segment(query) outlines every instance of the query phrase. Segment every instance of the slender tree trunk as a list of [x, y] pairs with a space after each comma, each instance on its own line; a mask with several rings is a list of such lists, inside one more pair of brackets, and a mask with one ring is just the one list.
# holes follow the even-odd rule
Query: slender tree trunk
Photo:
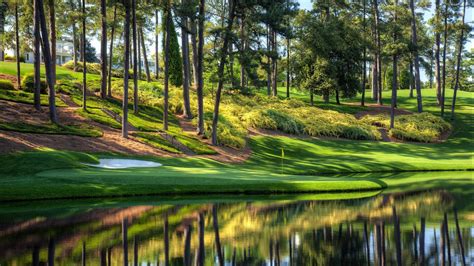
[[125, 14], [124, 37], [124, 78], [123, 93], [122, 116], [122, 136], [127, 139], [128, 135], [128, 98], [129, 76], [130, 44], [130, 0], [124, 0]]
[[151, 82], [151, 78], [149, 66], [147, 58], [147, 56], [145, 42], [143, 30], [143, 28], [140, 28], [140, 38], [142, 47], [143, 57], [147, 82]]
[[184, 251], [184, 266], [191, 266], [191, 241], [192, 229], [191, 225], [188, 225], [185, 230], [184, 233], [185, 242]]
[[202, 213], [199, 213], [198, 220], [198, 232], [199, 242], [197, 258], [197, 266], [204, 266], [205, 256], [205, 249], [204, 236], [205, 226], [204, 222], [204, 217]]
[[241, 89], [244, 89], [246, 83], [245, 80], [245, 58], [246, 44], [245, 23], [245, 15], [243, 14], [241, 19], [240, 22], [240, 29], [241, 47], [240, 52], [241, 56], [240, 65], [240, 85]]
[[443, 55], [442, 78], [442, 82], [441, 103], [441, 116], [444, 116], [445, 102], [446, 82], [446, 56], [448, 28], [448, 13], [447, 15], [448, 9], [448, 2], [445, 2], [444, 19], [444, 31], [443, 38], [444, 36], [443, 47]]
[[81, 258], [81, 264], [82, 266], [86, 266], [86, 243], [84, 240], [82, 243]]
[[54, 266], [55, 258], [55, 242], [53, 238], [52, 237], [49, 241], [48, 246], [48, 261], [47, 265], [50, 266]]
[[420, 261], [420, 265], [424, 265], [425, 261], [425, 251], [424, 253], [425, 247], [425, 218], [423, 217], [421, 217], [420, 222], [420, 228], [419, 243]]
[[436, 26], [435, 33], [435, 71], [436, 87], [437, 103], [441, 105], [441, 86], [440, 65], [440, 33], [438, 27], [440, 23], [440, 15], [441, 17], [440, 10], [440, 0], [436, 0], [435, 3], [436, 8], [435, 9], [435, 22]]
[[415, 88], [413, 70], [413, 63], [410, 57], [409, 69], [410, 75], [409, 83], [410, 81], [410, 86], [409, 97], [412, 98], [414, 97], [413, 94]]
[[17, 88], [20, 89], [21, 89], [21, 82], [20, 63], [20, 52], [19, 33], [19, 26], [18, 7], [18, 3], [16, 3], [15, 6], [15, 46], [16, 54], [17, 74]]
[[310, 102], [311, 106], [314, 106], [314, 90], [311, 86], [310, 91]]
[[235, 14], [235, 7], [236, 3], [235, 0], [229, 0], [230, 9], [229, 10], [229, 17], [228, 24], [226, 30], [224, 34], [223, 46], [221, 52], [221, 57], [219, 62], [218, 75], [218, 87], [216, 93], [215, 103], [214, 110], [212, 128], [212, 144], [217, 146], [218, 142], [217, 135], [217, 130], [219, 113], [219, 109], [222, 87], [223, 89], [224, 75], [224, 68], [228, 51], [228, 46], [229, 42]]
[[73, 69], [75, 73], [77, 70], [77, 64], [78, 60], [77, 55], [77, 30], [75, 20], [72, 24], [73, 49]]
[[[392, 88], [391, 102], [390, 115], [390, 129], [393, 129], [394, 127], [395, 111], [397, 95], [398, 82], [397, 77], [398, 79], [398, 72], [397, 68], [398, 60], [398, 51], [395, 51], [393, 55], [393, 64], [392, 69], [393, 67]], [[397, 22], [397, 16], [398, 0], [395, 0], [394, 20], [394, 24], [398, 23]], [[393, 36], [393, 43], [396, 44], [398, 40], [396, 31], [394, 31]], [[409, 0], [412, 1], [414, 0]]]
[[[187, 26], [188, 19], [185, 15], [181, 15], [181, 39], [182, 43], [181, 47], [182, 51], [183, 75], [183, 116], [188, 119], [192, 119], [192, 114], [190, 105], [189, 90], [190, 79], [189, 54], [189, 39]], [[188, 0], [181, 0], [183, 9], [185, 9], [188, 4]]]
[[447, 213], [444, 213], [444, 232], [445, 236], [446, 244], [447, 255], [448, 265], [451, 265], [451, 254], [450, 241], [449, 228], [448, 224]]
[[375, 15], [375, 26], [374, 24], [375, 29], [376, 47], [376, 56], [377, 66], [376, 64], [377, 69], [376, 73], [377, 73], [377, 91], [378, 93], [377, 98], [377, 102], [380, 106], [381, 105], [383, 104], [382, 97], [382, 84], [381, 80], [382, 75], [381, 58], [381, 48], [380, 31], [379, 20], [380, 22], [380, 17], [378, 5], [378, 0], [373, 0], [374, 9]]
[[86, 47], [86, 17], [85, 4], [86, 0], [82, 0], [82, 46], [81, 48], [83, 68], [83, 107], [82, 105], [83, 110], [87, 110], [87, 72], [86, 53], [85, 55]]
[[[361, 106], [365, 106], [365, 94], [367, 79], [366, 70], [367, 66], [366, 68], [367, 59], [366, 61], [367, 52], [367, 48], [368, 47], [364, 46], [363, 59], [363, 69], [362, 84]], [[363, 0], [363, 31], [365, 34], [366, 30], [366, 0]]]
[[170, 0], [168, 0], [167, 4], [165, 12], [166, 12], [166, 20], [165, 45], [164, 50], [165, 56], [164, 61], [164, 99], [163, 122], [163, 129], [168, 131], [168, 104], [169, 106], [168, 100], [169, 94], [169, 62], [170, 40], [170, 35], [171, 23], [173, 23], [171, 19], [171, 5]]
[[113, 48], [114, 36], [116, 24], [117, 7], [115, 3], [114, 6], [114, 10], [113, 21], [111, 31], [111, 37], [109, 51], [109, 63], [108, 68], [109, 66], [108, 81], [108, 86], [107, 95], [108, 97], [112, 97], [112, 88], [111, 83], [112, 75], [113, 55]]
[[267, 28], [267, 42], [266, 46], [267, 50], [267, 89], [267, 95], [270, 96], [271, 94], [271, 82], [272, 78], [271, 73], [271, 55], [270, 57], [271, 49], [271, 33], [270, 26], [268, 23]]
[[56, 84], [56, 28], [55, 9], [55, 5], [54, 0], [50, 0], [48, 1], [49, 13], [49, 20], [51, 45], [52, 71], [53, 83]]
[[274, 54], [274, 56], [272, 59], [272, 94], [273, 96], [277, 96], [278, 91], [277, 90], [278, 62], [277, 47], [277, 35], [276, 31], [273, 30], [272, 33], [272, 50]]
[[378, 77], [378, 72], [377, 74], [378, 68], [377, 57], [374, 53], [374, 59], [372, 67], [372, 81], [371, 79], [372, 85], [372, 98], [374, 101], [378, 101], [378, 81], [377, 83]]
[[166, 216], [164, 220], [164, 244], [165, 262], [165, 266], [169, 266], [169, 232], [168, 217]]
[[155, 76], [158, 81], [159, 78], [159, 16], [159, 12], [157, 8], [155, 11]]
[[5, 1], [1, 1], [3, 2], [0, 2], [0, 61], [4, 61], [5, 59], [4, 45], [3, 41], [4, 29], [5, 23], [6, 11], [8, 7]]
[[48, 39], [48, 35], [46, 23], [45, 13], [44, 11], [43, 0], [37, 0], [37, 6], [39, 9], [39, 15], [42, 40], [42, 48], [46, 73], [46, 77], [49, 89], [49, 114], [51, 122], [58, 124], [55, 102], [55, 91], [53, 73], [51, 63], [51, 55], [50, 44]]
[[105, 98], [107, 94], [107, 39], [107, 23], [106, 4], [106, 0], [101, 0], [101, 89], [100, 94], [101, 98]]
[[[222, 249], [220, 240], [219, 231], [218, 221], [217, 212], [217, 206], [215, 205], [213, 205], [212, 209], [213, 221], [213, 225], [215, 236], [216, 249], [218, 257], [218, 261], [220, 266], [224, 266], [224, 257], [222, 253]], [[234, 0], [229, 0], [232, 1]]]
[[[141, 44], [140, 25], [139, 27], [137, 23], [137, 42], [137, 47], [138, 71], [138, 80], [141, 80], [142, 78], [142, 57], [140, 48]], [[136, 1], [138, 0], [134, 0]]]
[[455, 108], [457, 93], [460, 83], [459, 79], [460, 73], [462, 54], [464, 38], [464, 26], [465, 22], [466, 4], [466, 0], [464, 0], [463, 3], [463, 9], [461, 34], [460, 35], [458, 51], [457, 58], [456, 67], [455, 82], [451, 111], [451, 118], [453, 121], [455, 114]]
[[403, 266], [402, 260], [401, 241], [400, 222], [396, 212], [396, 208], [394, 206], [392, 209], [393, 215], [394, 229], [394, 233], [396, 249], [396, 253], [397, 265], [401, 266], [402, 264]]
[[196, 35], [197, 37], [197, 31], [196, 22], [194, 19], [190, 19], [191, 36], [190, 37], [191, 41], [192, 55], [192, 63], [193, 81], [193, 85], [195, 89], [197, 88], [198, 80], [198, 57], [197, 40]]
[[197, 88], [198, 108], [198, 118], [197, 133], [201, 136], [204, 132], [204, 115], [203, 92], [203, 85], [204, 87], [203, 78], [203, 58], [204, 36], [204, 30], [205, 8], [205, 0], [200, 0], [199, 3], [198, 35], [198, 54], [197, 58], [198, 64], [197, 70], [198, 76]]
[[137, 4], [137, 0], [132, 0], [132, 27], [133, 49], [133, 96], [133, 109], [135, 114], [138, 114], [139, 110], [138, 109], [138, 77], [137, 68], [139, 63], [138, 56], [138, 49], [139, 51], [137, 40], [138, 36], [137, 31], [136, 10]]
[[416, 19], [414, 3], [414, 0], [410, 0], [410, 5], [412, 17], [412, 42], [414, 49], [413, 53], [414, 55], [414, 59], [415, 81], [415, 85], [417, 97], [417, 108], [419, 113], [423, 112], [422, 101], [421, 88], [419, 60], [418, 49], [417, 36]]
[[37, 0], [33, 0], [34, 15], [33, 22], [34, 48], [33, 46], [34, 62], [34, 105], [36, 110], [41, 110], [41, 98], [40, 93], [41, 95], [40, 74], [41, 65], [40, 44], [41, 40], [40, 29], [40, 20], [38, 2]]
[[458, 217], [456, 208], [454, 208], [454, 216], [455, 220], [457, 237], [458, 241], [461, 258], [462, 264], [464, 266], [466, 265], [466, 262], [464, 250], [464, 246], [462, 238], [461, 229], [460, 229]]

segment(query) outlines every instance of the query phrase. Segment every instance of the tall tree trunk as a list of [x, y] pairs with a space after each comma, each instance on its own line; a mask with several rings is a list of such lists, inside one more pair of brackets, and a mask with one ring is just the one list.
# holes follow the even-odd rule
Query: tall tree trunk
[[246, 83], [245, 80], [245, 55], [246, 45], [245, 24], [245, 15], [243, 14], [241, 19], [240, 22], [240, 32], [241, 44], [240, 53], [241, 57], [240, 64], [240, 85], [241, 89], [244, 89]]
[[435, 22], [436, 26], [435, 33], [435, 71], [436, 87], [437, 103], [441, 105], [441, 86], [440, 65], [440, 33], [438, 28], [440, 24], [440, 15], [441, 17], [440, 10], [440, 0], [436, 0], [435, 3], [436, 8], [435, 9]]
[[50, 0], [48, 1], [49, 13], [49, 21], [50, 31], [51, 47], [52, 69], [53, 83], [56, 84], [56, 28], [55, 9], [55, 5], [54, 0]]
[[218, 142], [217, 135], [217, 130], [219, 113], [219, 109], [222, 87], [223, 89], [224, 75], [224, 68], [228, 51], [228, 46], [229, 42], [235, 14], [235, 7], [236, 3], [235, 0], [229, 0], [229, 6], [230, 4], [229, 13], [229, 17], [228, 24], [226, 30], [224, 34], [223, 45], [221, 52], [221, 57], [219, 62], [218, 73], [218, 87], [216, 93], [215, 103], [214, 110], [212, 128], [212, 144], [217, 146]]
[[448, 224], [447, 213], [444, 213], [444, 230], [446, 245], [447, 255], [448, 265], [451, 265], [451, 254], [450, 241], [449, 228]]
[[49, 89], [49, 114], [51, 122], [57, 124], [58, 122], [55, 103], [55, 92], [54, 81], [51, 63], [51, 55], [50, 44], [48, 39], [48, 35], [45, 15], [43, 3], [43, 0], [35, 0], [39, 9], [39, 16], [41, 33], [42, 47], [43, 54], [45, 67], [46, 71], [46, 77]]
[[446, 56], [448, 32], [448, 13], [447, 15], [448, 9], [448, 2], [445, 2], [444, 18], [444, 22], [443, 47], [443, 55], [442, 78], [442, 82], [441, 103], [441, 116], [444, 116], [445, 103], [446, 83]]
[[[367, 79], [366, 71], [366, 67], [367, 59], [366, 60], [367, 52], [367, 48], [364, 44], [363, 61], [363, 68], [362, 85], [361, 106], [365, 106], [365, 94]], [[363, 32], [366, 32], [366, 0], [363, 0]]]
[[54, 266], [55, 258], [55, 240], [52, 238], [50, 238], [48, 244], [48, 254], [47, 252], [48, 257], [48, 261], [47, 265], [50, 266]]
[[[184, 104], [183, 112], [183, 116], [188, 119], [192, 119], [192, 114], [190, 105], [189, 90], [190, 79], [189, 56], [189, 39], [187, 26], [188, 24], [188, 18], [183, 14], [181, 17], [181, 39], [182, 43], [181, 47], [182, 51], [183, 77], [183, 106]], [[189, 4], [187, 0], [181, 0], [182, 8], [185, 9], [188, 4]]]
[[158, 81], [159, 75], [159, 15], [158, 17], [159, 12], [157, 8], [155, 11], [155, 76]]
[[[398, 72], [397, 68], [398, 60], [398, 51], [395, 51], [393, 55], [393, 67], [392, 65], [393, 70], [392, 85], [391, 106], [390, 111], [390, 129], [393, 129], [394, 127], [395, 111], [397, 95], [398, 82], [397, 77], [398, 79]], [[398, 0], [395, 0], [394, 20], [394, 24], [398, 23], [397, 22], [397, 16]], [[393, 43], [395, 46], [398, 40], [397, 37], [397, 33], [395, 29], [393, 35]], [[410, 0], [411, 2], [414, 0]]]
[[270, 26], [268, 23], [267, 28], [267, 42], [266, 46], [267, 50], [267, 95], [270, 96], [271, 94], [271, 82], [272, 78], [271, 73], [271, 55], [270, 57], [271, 49], [271, 33]]
[[466, 0], [464, 0], [463, 3], [463, 9], [461, 34], [460, 35], [458, 51], [457, 58], [456, 67], [455, 82], [451, 111], [451, 119], [454, 119], [455, 113], [455, 108], [457, 92], [459, 87], [459, 80], [461, 64], [463, 46], [464, 38], [465, 15], [466, 11]]
[[394, 227], [394, 232], [396, 251], [396, 255], [397, 265], [399, 265], [399, 266], [403, 265], [402, 260], [401, 240], [400, 223], [399, 219], [397, 215], [395, 206], [393, 207], [392, 208], [393, 217]]
[[465, 266], [466, 264], [464, 249], [464, 246], [462, 238], [461, 229], [460, 229], [458, 217], [457, 210], [458, 209], [454, 208], [454, 215], [456, 227], [456, 231], [458, 242], [461, 257], [462, 265]]
[[204, 266], [205, 256], [205, 245], [204, 238], [205, 228], [205, 224], [204, 217], [202, 213], [199, 213], [198, 220], [198, 242], [199, 240], [198, 248], [197, 261], [196, 265], [199, 266]]
[[377, 91], [378, 93], [377, 98], [377, 102], [380, 106], [381, 105], [383, 104], [382, 97], [382, 84], [381, 80], [382, 73], [381, 68], [382, 70], [381, 63], [381, 48], [380, 31], [379, 20], [380, 22], [380, 17], [378, 5], [378, 0], [373, 0], [373, 4], [374, 8], [375, 16], [374, 15], [375, 20], [374, 27], [375, 27], [376, 49], [376, 59], [377, 63], [376, 65], [377, 69], [376, 73], [377, 73]]
[[33, 0], [33, 7], [34, 13], [33, 22], [34, 48], [33, 46], [34, 62], [34, 105], [36, 110], [41, 110], [41, 98], [40, 93], [41, 95], [40, 73], [41, 65], [40, 44], [41, 40], [40, 25], [40, 20], [38, 4], [39, 4], [37, 0]]
[[277, 66], [278, 62], [277, 47], [277, 34], [275, 30], [272, 30], [272, 51], [274, 55], [274, 57], [272, 57], [272, 94], [273, 96], [277, 96], [277, 75], [278, 71]]
[[291, 38], [287, 37], [287, 64], [286, 69], [287, 67], [286, 80], [286, 97], [289, 98], [290, 98], [290, 39]]
[[194, 19], [190, 19], [190, 24], [191, 34], [190, 34], [192, 53], [192, 63], [193, 81], [193, 85], [195, 89], [197, 88], [198, 78], [198, 56], [197, 41], [197, 37], [196, 39], [197, 33], [196, 22]]
[[143, 30], [143, 28], [140, 28], [140, 38], [142, 47], [143, 57], [147, 82], [151, 82], [151, 78], [149, 66], [147, 58], [147, 56], [145, 42]]
[[78, 60], [77, 55], [78, 51], [77, 50], [77, 30], [75, 20], [72, 24], [72, 35], [73, 47], [73, 69], [75, 73], [77, 70], [77, 64]]
[[19, 33], [19, 24], [18, 7], [18, 3], [16, 3], [15, 6], [15, 46], [16, 54], [17, 74], [17, 88], [20, 89], [21, 89], [21, 82], [20, 63], [20, 52]]
[[184, 253], [184, 266], [191, 266], [191, 241], [192, 229], [191, 225], [189, 225], [185, 228], [184, 235], [185, 240]]
[[[137, 25], [137, 56], [138, 62], [138, 80], [141, 80], [142, 78], [142, 57], [140, 48], [141, 44], [141, 43], [140, 26]], [[134, 0], [136, 1], [138, 0]]]
[[82, 243], [81, 258], [81, 264], [82, 266], [86, 266], [87, 265], [86, 260], [86, 243], [84, 240]]
[[165, 56], [164, 61], [164, 100], [163, 121], [163, 129], [168, 131], [168, 108], [169, 102], [168, 104], [169, 90], [169, 62], [170, 40], [170, 35], [171, 23], [173, 23], [171, 19], [171, 5], [170, 0], [167, 0], [167, 5], [165, 10], [166, 14], [165, 13], [166, 19], [166, 31], [164, 36], [165, 40], [165, 45], [164, 50]]
[[106, 0], [101, 0], [101, 89], [100, 94], [103, 99], [106, 97], [107, 93], [107, 38], [107, 23], [106, 4]]
[[413, 94], [415, 88], [413, 70], [413, 63], [411, 58], [410, 56], [409, 70], [410, 76], [409, 80], [410, 84], [409, 97], [412, 98], [414, 97]]
[[420, 222], [420, 228], [419, 243], [420, 261], [420, 265], [424, 265], [425, 261], [425, 251], [424, 253], [425, 247], [425, 218], [423, 217], [421, 217]]
[[124, 83], [123, 87], [122, 116], [122, 136], [127, 139], [128, 135], [128, 98], [129, 76], [130, 44], [130, 0], [124, 0], [125, 14], [124, 37], [124, 80], [123, 78]]
[[[224, 258], [221, 245], [220, 239], [218, 222], [217, 211], [217, 206], [214, 204], [212, 208], [213, 223], [213, 227], [215, 235], [216, 250], [218, 258], [218, 261], [220, 266], [224, 266]], [[230, 0], [228, 1], [232, 1], [234, 0]], [[231, 3], [230, 3], [231, 5], [233, 4]]]
[[137, 4], [137, 0], [132, 0], [132, 22], [133, 54], [133, 109], [135, 114], [138, 114], [139, 110], [138, 109], [138, 76], [137, 69], [139, 62], [138, 57], [137, 59], [138, 47], [137, 40], [138, 36], [137, 31], [136, 10]]
[[87, 0], [82, 0], [82, 46], [81, 48], [83, 68], [83, 107], [82, 105], [83, 110], [87, 110], [87, 74], [86, 51], [86, 22], [85, 1]]
[[372, 73], [371, 78], [372, 76], [371, 84], [372, 94], [372, 98], [374, 101], [378, 101], [378, 81], [377, 83], [378, 78], [377, 75], [378, 77], [377, 69], [378, 71], [377, 61], [377, 57], [374, 53], [374, 57], [372, 67]]
[[114, 6], [114, 10], [113, 21], [111, 31], [111, 37], [109, 51], [109, 63], [108, 68], [109, 66], [108, 79], [108, 84], [107, 95], [108, 97], [112, 97], [112, 88], [111, 83], [112, 75], [113, 55], [113, 48], [114, 36], [116, 24], [117, 7], [115, 3]]
[[166, 217], [164, 219], [164, 244], [165, 262], [165, 266], [169, 266], [169, 227], [167, 214]]
[[410, 0], [410, 6], [412, 17], [412, 42], [414, 49], [413, 53], [414, 57], [415, 82], [415, 86], [417, 95], [417, 108], [419, 113], [423, 112], [422, 101], [421, 89], [420, 72], [419, 61], [417, 37], [416, 19], [414, 3], [414, 0]]
[[4, 61], [5, 59], [4, 45], [3, 40], [4, 31], [5, 23], [6, 12], [8, 8], [7, 4], [5, 1], [1, 1], [3, 2], [0, 2], [0, 61]]
[[198, 64], [197, 70], [198, 76], [197, 88], [198, 108], [198, 118], [197, 133], [201, 136], [204, 132], [204, 117], [203, 94], [203, 58], [204, 36], [204, 31], [205, 9], [205, 0], [200, 0], [199, 3], [198, 34], [198, 54], [197, 58]]

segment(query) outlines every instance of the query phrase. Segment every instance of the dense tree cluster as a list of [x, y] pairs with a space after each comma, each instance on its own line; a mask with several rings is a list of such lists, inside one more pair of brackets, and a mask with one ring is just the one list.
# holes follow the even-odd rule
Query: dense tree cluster
[[[355, 1], [314, 0], [312, 10], [300, 10], [296, 0], [207, 0], [154, 1], [132, 0], [72, 0], [52, 1], [34, 0], [32, 5], [26, 0], [0, 2], [0, 61], [5, 59], [5, 49], [14, 49], [18, 55], [34, 51], [36, 89], [36, 107], [39, 108], [39, 53], [41, 48], [49, 88], [51, 121], [57, 122], [54, 100], [56, 77], [56, 43], [59, 38], [73, 42], [73, 62], [75, 70], [80, 59], [83, 63], [83, 108], [87, 108], [87, 62], [101, 62], [101, 79], [100, 94], [102, 98], [111, 97], [111, 78], [115, 70], [123, 73], [123, 136], [127, 137], [128, 79], [133, 79], [133, 110], [138, 113], [138, 79], [145, 79], [141, 74], [143, 61], [147, 81], [164, 78], [164, 130], [168, 122], [168, 91], [170, 85], [183, 88], [183, 115], [189, 119], [197, 116], [197, 134], [204, 134], [204, 118], [203, 97], [211, 97], [214, 101], [212, 143], [217, 144], [220, 96], [227, 91], [237, 91], [244, 94], [252, 93], [256, 90], [265, 90], [269, 97], [278, 96], [278, 87], [286, 86], [286, 97], [291, 97], [289, 86], [308, 91], [313, 105], [314, 95], [319, 95], [328, 103], [333, 96], [338, 105], [342, 98], [350, 98], [362, 93], [361, 105], [365, 105], [366, 91], [370, 89], [372, 98], [383, 105], [382, 90], [392, 90], [391, 103], [392, 115], [397, 105], [397, 89], [409, 89], [411, 96], [417, 98], [419, 112], [423, 111], [422, 89], [427, 86], [436, 88], [441, 111], [444, 115], [445, 104], [451, 104], [451, 112], [454, 116], [456, 95], [457, 90], [473, 90], [472, 51], [465, 51], [465, 44], [471, 36], [471, 27], [465, 20], [466, 10], [471, 3], [465, 0], [456, 2], [436, 0], [433, 4], [424, 0]], [[91, 45], [91, 36], [97, 36], [101, 40], [99, 59]], [[190, 110], [190, 90], [196, 90], [198, 110]], [[453, 103], [445, 103], [446, 88], [453, 88], [455, 93]], [[155, 73], [151, 74], [147, 54], [154, 58]], [[431, 19], [424, 16], [434, 3], [434, 12]], [[425, 84], [421, 82], [422, 71], [430, 78]], [[151, 43], [156, 47], [155, 52], [149, 49]]]

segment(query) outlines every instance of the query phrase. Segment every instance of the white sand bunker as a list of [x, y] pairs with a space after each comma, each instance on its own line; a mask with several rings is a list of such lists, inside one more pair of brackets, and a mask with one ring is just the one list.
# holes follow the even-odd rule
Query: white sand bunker
[[141, 168], [158, 167], [163, 165], [161, 164], [156, 162], [139, 160], [129, 159], [99, 159], [99, 164], [85, 164], [85, 165], [102, 168], [111, 169], [115, 169], [136, 168]]

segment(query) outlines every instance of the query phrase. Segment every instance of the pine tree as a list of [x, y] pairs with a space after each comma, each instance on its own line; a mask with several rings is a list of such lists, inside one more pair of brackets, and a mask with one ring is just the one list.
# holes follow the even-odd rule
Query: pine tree
[[[170, 37], [169, 42], [169, 80], [171, 84], [178, 87], [183, 85], [183, 79], [182, 72], [183, 71], [182, 64], [182, 60], [180, 52], [180, 47], [178, 41], [177, 33], [173, 21], [172, 12], [169, 12], [171, 22], [169, 26], [169, 31]], [[163, 32], [166, 32], [166, 23], [168, 12], [163, 15]], [[163, 41], [163, 48], [165, 45]]]

